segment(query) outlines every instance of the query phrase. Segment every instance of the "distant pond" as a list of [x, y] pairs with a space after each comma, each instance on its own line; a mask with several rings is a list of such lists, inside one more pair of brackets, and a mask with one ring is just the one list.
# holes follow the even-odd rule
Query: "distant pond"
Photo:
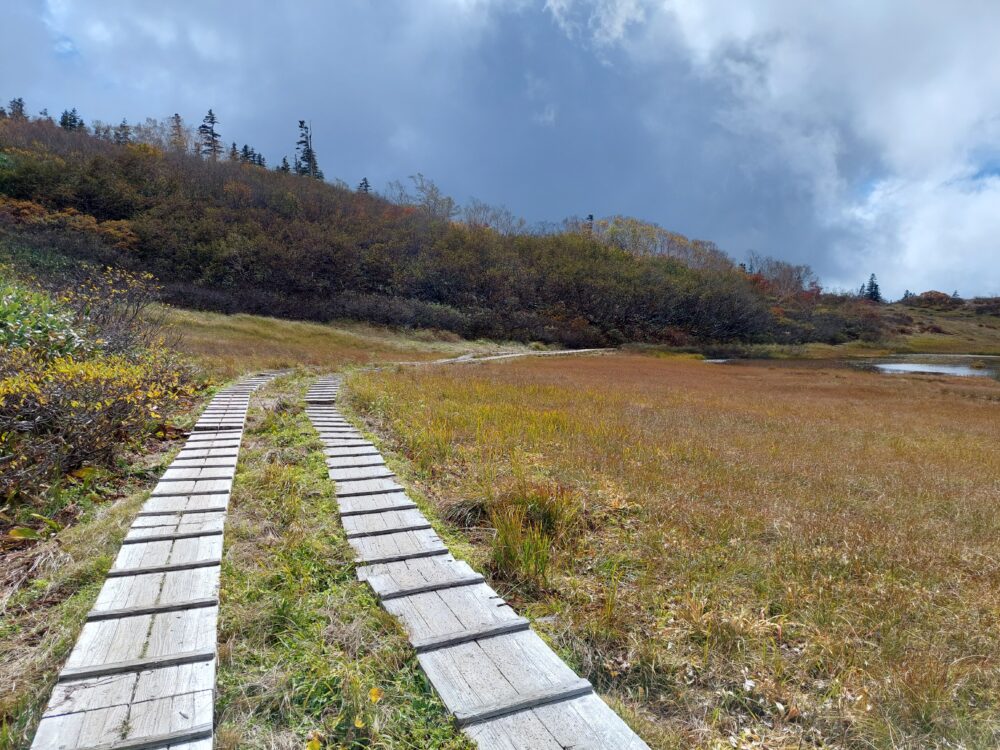
[[858, 369], [890, 375], [916, 374], [964, 377], [985, 377], [1000, 380], [1000, 356], [954, 355], [896, 355], [887, 357], [862, 359], [789, 359], [785, 360], [755, 359], [709, 359], [707, 363], [732, 365], [753, 364], [782, 367], [823, 369], [840, 367]]
[[965, 377], [988, 377], [1000, 380], [1000, 357], [990, 356], [958, 355], [901, 355], [893, 357], [858, 361], [855, 366], [889, 375], [908, 374], [923, 374]]

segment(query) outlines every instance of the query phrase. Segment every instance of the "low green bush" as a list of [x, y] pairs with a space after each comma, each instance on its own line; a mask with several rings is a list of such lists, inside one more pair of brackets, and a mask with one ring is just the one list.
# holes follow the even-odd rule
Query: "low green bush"
[[0, 268], [5, 278], [0, 280], [0, 495], [9, 505], [1, 518], [7, 526], [39, 503], [53, 483], [85, 466], [112, 468], [122, 451], [148, 435], [178, 402], [194, 394], [192, 372], [164, 344], [162, 332], [141, 313], [152, 294], [149, 279], [110, 269], [78, 282], [70, 291], [50, 291], [29, 280], [16, 280], [8, 270]]

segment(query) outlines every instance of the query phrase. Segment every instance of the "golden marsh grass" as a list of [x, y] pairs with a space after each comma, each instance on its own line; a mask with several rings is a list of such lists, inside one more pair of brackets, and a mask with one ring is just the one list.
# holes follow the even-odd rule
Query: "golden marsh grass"
[[[408, 461], [400, 469], [472, 543], [479, 563], [582, 673], [592, 679], [654, 747], [995, 747], [1000, 741], [1000, 383], [986, 379], [899, 377], [825, 367], [721, 366], [677, 358], [616, 355], [353, 374], [348, 383], [349, 404]], [[548, 542], [539, 558], [538, 536]]]

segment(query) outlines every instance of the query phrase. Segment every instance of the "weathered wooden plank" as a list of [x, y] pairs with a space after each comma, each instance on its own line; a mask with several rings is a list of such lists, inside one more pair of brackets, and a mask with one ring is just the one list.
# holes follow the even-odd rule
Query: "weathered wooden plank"
[[222, 479], [231, 480], [235, 473], [235, 463], [229, 466], [200, 467], [170, 466], [162, 475], [160, 481], [191, 480]]
[[418, 660], [445, 704], [455, 715], [460, 725], [484, 720], [587, 693], [593, 690], [588, 682], [580, 678], [533, 632], [529, 630], [508, 635], [471, 642], [418, 654]]
[[327, 438], [322, 441], [327, 449], [340, 448], [366, 448], [375, 449], [374, 444], [369, 441], [361, 439], [347, 438], [343, 439]]
[[411, 509], [346, 516], [342, 518], [342, 524], [348, 537], [353, 537], [382, 534], [398, 531], [424, 529], [431, 528], [430, 524], [420, 511], [412, 507]]
[[191, 450], [227, 449], [233, 453], [238, 450], [241, 442], [241, 436], [237, 435], [233, 437], [218, 437], [211, 435], [199, 440], [194, 436], [188, 439], [182, 449], [181, 453]]
[[136, 531], [131, 531], [122, 544], [127, 545], [137, 544], [152, 541], [173, 541], [190, 538], [194, 538], [206, 536], [222, 536], [222, 529], [215, 530], [211, 529], [207, 530], [180, 531], [165, 533], [159, 533], [152, 529], [139, 530], [150, 533], [137, 534]]
[[121, 610], [127, 608], [160, 605], [174, 605], [193, 600], [203, 601], [216, 598], [219, 586], [219, 566], [207, 567], [198, 567], [152, 573], [134, 574], [130, 576], [112, 576], [105, 581], [90, 614]]
[[[223, 530], [224, 517], [217, 513], [192, 513], [177, 517], [183, 521], [150, 526], [143, 526], [135, 524], [129, 530], [122, 544], [129, 544], [156, 539], [176, 539], [204, 535], [221, 534]], [[137, 520], [152, 521], [175, 518], [174, 516], [149, 516], [137, 518]]]
[[[212, 506], [197, 508], [191, 508], [183, 512], [187, 513], [215, 513], [227, 511], [227, 505], [216, 506]], [[174, 515], [178, 512], [173, 510], [165, 511], [151, 511], [141, 510], [137, 513], [137, 517], [168, 516]]]
[[146, 501], [142, 507], [140, 514], [162, 513], [166, 512], [175, 513], [180, 512], [184, 513], [203, 512], [207, 509], [224, 509], [228, 506], [229, 498], [229, 493], [217, 493], [206, 495], [173, 495], [152, 497]]
[[57, 683], [43, 715], [49, 717], [81, 712], [150, 700], [160, 697], [184, 694], [213, 689], [215, 678], [215, 659], [211, 660], [170, 666], [142, 671]]
[[[84, 676], [95, 676], [147, 669], [160, 666], [206, 660], [189, 655], [214, 652], [217, 607], [202, 608], [86, 622], [81, 631], [78, 640], [67, 661], [60, 680], [78, 679]], [[183, 661], [169, 661], [176, 654], [189, 654]], [[161, 657], [168, 658], [168, 663], [156, 661]], [[153, 660], [147, 665], [143, 659]]]
[[402, 491], [405, 489], [392, 479], [368, 479], [364, 480], [336, 482], [336, 493], [338, 498], [363, 495], [379, 494], [389, 492]]
[[374, 495], [367, 495], [352, 497], [337, 498], [340, 515], [342, 519], [348, 516], [369, 513], [375, 513], [393, 510], [403, 510], [417, 507], [404, 492], [393, 492]]
[[205, 608], [153, 615], [146, 652], [147, 656], [158, 656], [181, 652], [214, 648], [216, 641], [217, 606]]
[[358, 566], [357, 573], [359, 579], [368, 583], [378, 597], [384, 600], [444, 589], [481, 583], [485, 580], [483, 576], [477, 573], [465, 562], [456, 560], [450, 555], [428, 557], [383, 564]]
[[219, 602], [217, 597], [190, 599], [178, 602], [171, 602], [129, 607], [111, 610], [92, 610], [87, 616], [87, 621], [107, 620], [140, 615], [195, 609], [205, 607], [218, 606]]
[[401, 621], [413, 646], [419, 651], [475, 640], [480, 638], [529, 628], [529, 622], [520, 616], [486, 583], [475, 585], [452, 588], [391, 599], [383, 602], [385, 609]]
[[234, 459], [238, 459], [238, 447], [232, 447], [206, 448], [184, 448], [177, 454], [177, 458], [182, 460], [187, 459], [205, 458]]
[[328, 457], [334, 458], [345, 457], [370, 456], [378, 456], [380, 455], [376, 447], [369, 443], [356, 446], [325, 447], [323, 453]]
[[135, 568], [113, 569], [109, 570], [107, 574], [108, 578], [126, 576], [141, 575], [152, 573], [162, 573], [176, 571], [189, 570], [198, 568], [215, 567], [221, 565], [221, 560], [203, 560], [184, 563], [178, 563], [159, 565], [153, 565]]
[[75, 748], [79, 750], [141, 750], [175, 747], [179, 744], [212, 737], [212, 712], [213, 694], [211, 689], [194, 693], [167, 696], [131, 704], [62, 715], [44, 719], [40, 725], [33, 748]]
[[182, 494], [189, 495], [227, 493], [231, 491], [232, 479], [209, 480], [177, 481], [159, 482], [151, 494], [155, 496], [162, 495], [178, 495]]
[[357, 561], [372, 564], [382, 562], [390, 562], [420, 557], [432, 556], [447, 553], [447, 548], [433, 530], [426, 530], [407, 531], [375, 536], [351, 538], [348, 541], [357, 554]]
[[199, 510], [192, 512], [184, 511], [180, 512], [164, 513], [145, 516], [138, 516], [133, 523], [132, 530], [143, 528], [162, 528], [171, 527], [179, 530], [193, 523], [198, 523], [202, 525], [215, 523], [220, 524], [225, 520], [225, 511], [210, 511]]
[[377, 453], [357, 456], [349, 456], [327, 457], [326, 464], [330, 469], [343, 468], [381, 466], [385, 465], [383, 458]]
[[466, 732], [482, 750], [563, 750], [568, 747], [592, 750], [648, 750], [648, 746], [595, 693], [568, 700], [557, 702], [468, 726]]
[[217, 562], [221, 560], [223, 544], [221, 535], [212, 535], [166, 540], [145, 540], [122, 546], [111, 571], [122, 572], [141, 567], [158, 566], [172, 564], [183, 564], [197, 562]]
[[67, 668], [62, 671], [57, 678], [58, 682], [69, 682], [79, 680], [88, 680], [108, 676], [127, 673], [138, 673], [170, 666], [209, 661], [215, 659], [215, 652], [214, 648], [205, 649], [117, 661], [110, 661], [83, 667]]
[[208, 456], [200, 457], [183, 457], [179, 454], [171, 464], [169, 469], [182, 468], [222, 468], [235, 467], [238, 462], [238, 456], [234, 453], [233, 455], [222, 457], [212, 457]]
[[330, 478], [339, 483], [367, 479], [393, 478], [396, 474], [384, 466], [362, 467], [356, 467], [337, 469], [330, 469], [328, 473]]
[[524, 618], [517, 617], [509, 622], [483, 625], [473, 629], [449, 633], [420, 639], [412, 638], [411, 644], [417, 653], [425, 653], [433, 650], [447, 648], [466, 643], [485, 639], [498, 637], [531, 629], [530, 622]]
[[203, 447], [214, 443], [237, 444], [241, 441], [243, 433], [242, 427], [212, 431], [206, 431], [189, 435], [186, 441], [186, 446]]

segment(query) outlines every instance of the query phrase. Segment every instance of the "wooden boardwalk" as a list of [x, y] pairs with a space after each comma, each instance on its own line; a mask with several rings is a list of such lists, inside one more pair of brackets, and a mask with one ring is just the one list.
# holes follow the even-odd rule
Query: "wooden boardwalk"
[[645, 743], [595, 694], [589, 682], [577, 676], [470, 566], [454, 558], [386, 466], [376, 447], [340, 415], [334, 405], [339, 381], [332, 377], [319, 379], [306, 395], [307, 412], [323, 441], [331, 478], [335, 481], [341, 518], [358, 563], [357, 576], [368, 583], [387, 610], [399, 619], [431, 684], [464, 730], [483, 750], [648, 749]]
[[250, 394], [273, 377], [272, 373], [249, 377], [216, 395], [200, 417], [193, 432], [136, 517], [51, 695], [31, 748], [38, 750], [138, 750], [143, 749], [212, 750], [216, 657], [216, 627], [223, 529]]

